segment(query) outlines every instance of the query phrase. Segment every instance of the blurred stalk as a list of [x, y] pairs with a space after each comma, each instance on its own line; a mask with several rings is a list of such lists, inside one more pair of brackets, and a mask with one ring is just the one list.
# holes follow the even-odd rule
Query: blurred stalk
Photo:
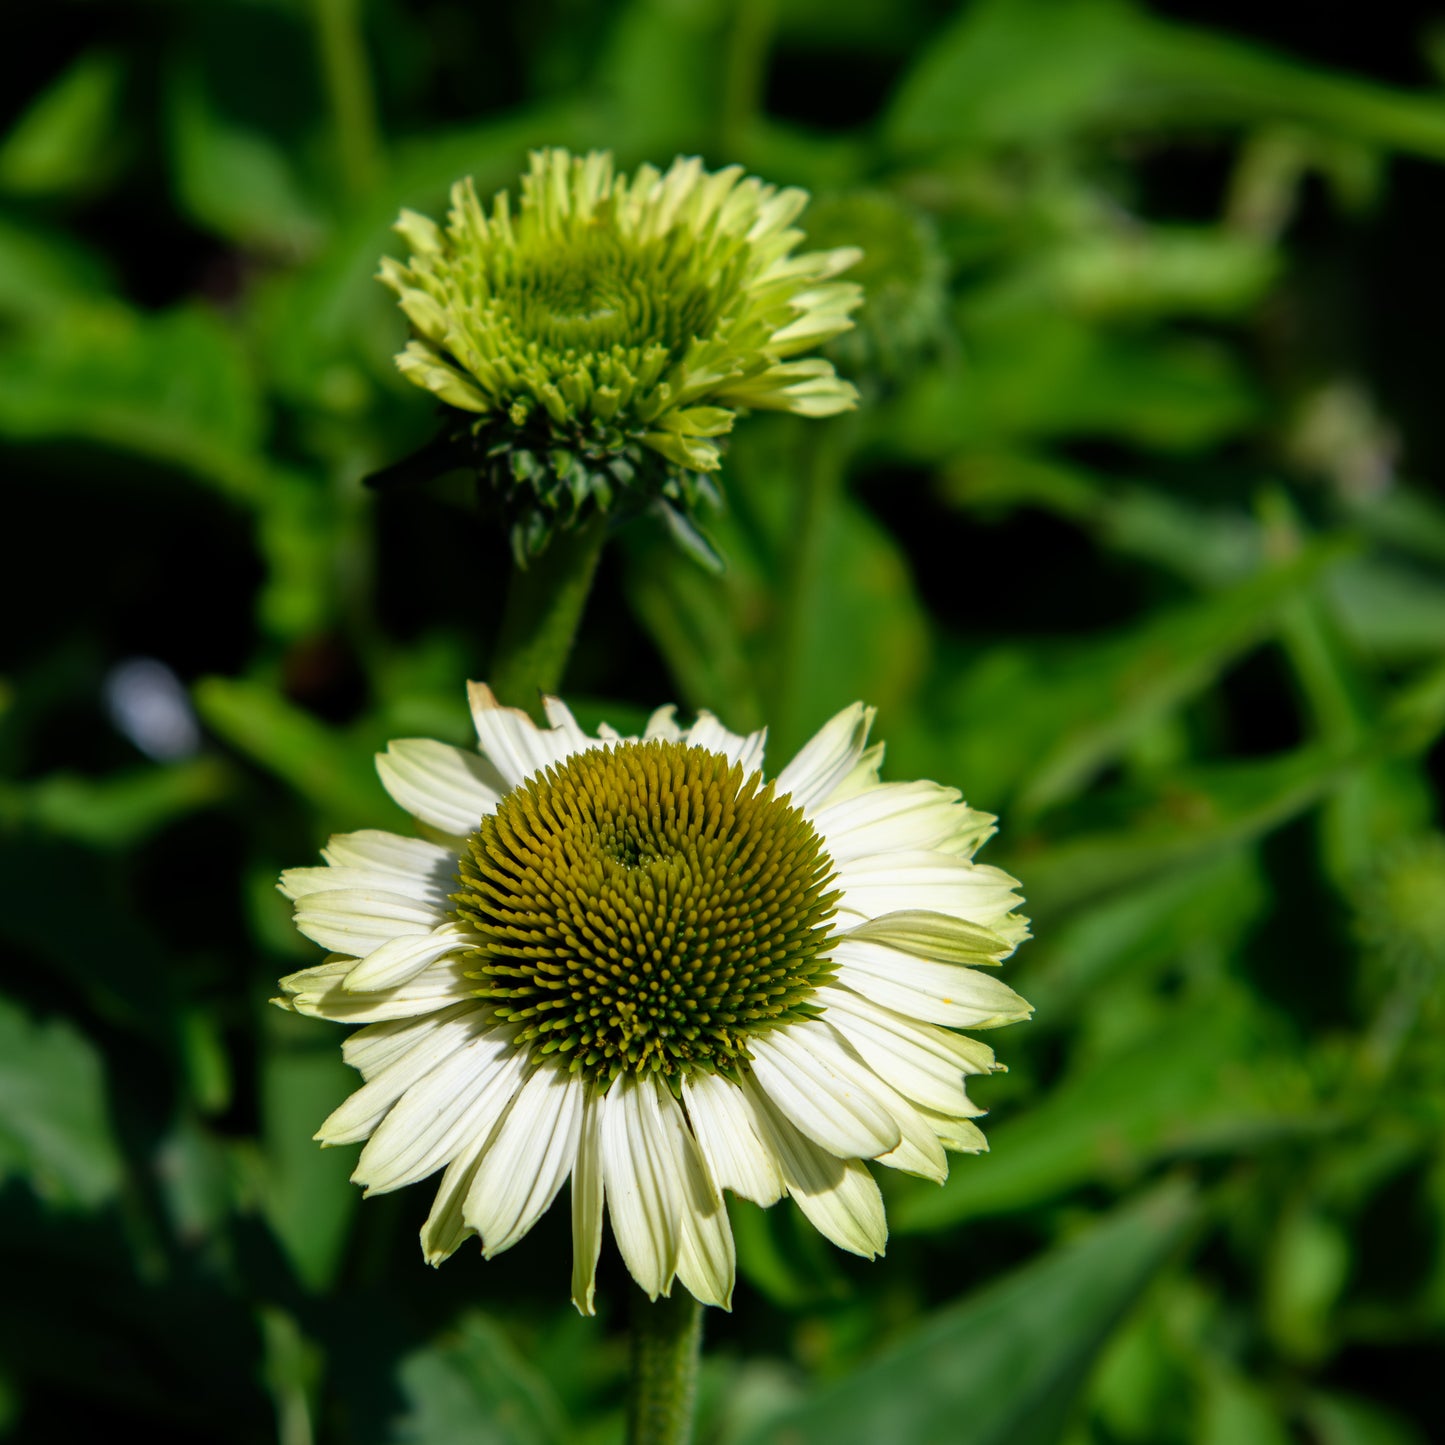
[[558, 691], [606, 537], [606, 518], [598, 517], [575, 530], [557, 532], [544, 552], [523, 568], [514, 568], [510, 581], [490, 670], [490, 683], [499, 700], [538, 715], [540, 694]]
[[359, 17], [360, 0], [314, 0], [314, 12], [322, 68], [334, 125], [336, 151], [346, 195], [353, 202], [370, 193], [380, 170], [380, 145], [371, 79]]
[[829, 528], [842, 491], [855, 428], [848, 418], [809, 423], [807, 456], [797, 490], [792, 545], [785, 562], [781, 618], [773, 691], [773, 738], [785, 753], [797, 745], [799, 728], [805, 726], [799, 684], [816, 617], [816, 598], [822, 576]]
[[673, 1296], [650, 1300], [635, 1283], [632, 1287], [631, 1375], [628, 1416], [628, 1445], [688, 1445], [692, 1437], [695, 1393], [702, 1329], [702, 1306], [684, 1287], [676, 1286]]
[[721, 110], [719, 121], [720, 150], [728, 159], [737, 156], [745, 147], [748, 133], [760, 109], [763, 96], [767, 56], [773, 32], [775, 0], [738, 0], [734, 6], [723, 63]]

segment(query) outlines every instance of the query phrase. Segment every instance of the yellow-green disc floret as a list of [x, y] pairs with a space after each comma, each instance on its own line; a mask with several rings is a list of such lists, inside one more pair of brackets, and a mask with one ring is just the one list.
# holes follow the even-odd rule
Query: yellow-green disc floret
[[819, 1012], [808, 1000], [834, 973], [825, 956], [837, 894], [827, 891], [834, 870], [817, 832], [797, 807], [724, 756], [678, 742], [652, 741], [586, 751], [536, 776], [510, 794], [470, 837], [461, 868], [455, 915], [486, 942], [467, 955], [467, 973], [501, 1017], [520, 1026], [519, 1036], [591, 1076], [608, 1080], [626, 1071], [660, 1074], [674, 1084], [693, 1071], [734, 1073], [747, 1062], [749, 1035]]

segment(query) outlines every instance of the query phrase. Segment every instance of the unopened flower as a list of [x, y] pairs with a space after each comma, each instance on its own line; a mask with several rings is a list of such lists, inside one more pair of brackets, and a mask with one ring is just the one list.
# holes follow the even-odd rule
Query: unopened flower
[[534, 151], [516, 207], [505, 190], [485, 209], [468, 178], [454, 186], [447, 226], [406, 210], [396, 227], [413, 252], [406, 263], [384, 259], [380, 278], [397, 293], [416, 335], [397, 359], [402, 373], [452, 408], [451, 440], [490, 480], [504, 505], [520, 555], [540, 550], [553, 530], [622, 504], [670, 508], [683, 523], [720, 463], [719, 442], [743, 409], [765, 408], [823, 417], [852, 407], [857, 394], [815, 350], [846, 329], [862, 295], [856, 285], [833, 280], [858, 254], [846, 248], [796, 253], [804, 234], [792, 225], [807, 203], [806, 191], [774, 188], [732, 166], [710, 174], [697, 158], [678, 158], [665, 173], [643, 165], [630, 178], [616, 173], [609, 152]]
[[1026, 1017], [1029, 1005], [988, 971], [1028, 935], [1011, 877], [972, 859], [994, 824], [936, 783], [880, 783], [881, 746], [866, 743], [873, 713], [857, 704], [836, 715], [771, 782], [762, 774], [764, 735], [736, 736], [706, 713], [684, 730], [661, 708], [639, 738], [585, 734], [559, 699], [546, 699], [547, 728], [472, 685], [479, 753], [425, 740], [394, 741], [378, 763], [384, 786], [422, 824], [425, 839], [369, 830], [331, 838], [323, 867], [290, 870], [282, 877], [301, 931], [333, 952], [325, 962], [282, 980], [285, 1007], [361, 1027], [342, 1047], [366, 1082], [325, 1121], [317, 1137], [333, 1146], [367, 1140], [353, 1177], [371, 1192], [391, 1191], [444, 1170], [421, 1240], [426, 1259], [438, 1264], [475, 1232], [488, 1258], [518, 1243], [571, 1178], [574, 1302], [590, 1314], [605, 1209], [627, 1268], [653, 1298], [679, 1281], [703, 1302], [728, 1306], [735, 1257], [723, 1191], [769, 1205], [789, 1194], [826, 1238], [867, 1258], [883, 1250], [887, 1234], [881, 1197], [864, 1159], [941, 1181], [948, 1151], [985, 1148], [963, 1080], [995, 1068], [993, 1052], [955, 1027], [987, 1028]]

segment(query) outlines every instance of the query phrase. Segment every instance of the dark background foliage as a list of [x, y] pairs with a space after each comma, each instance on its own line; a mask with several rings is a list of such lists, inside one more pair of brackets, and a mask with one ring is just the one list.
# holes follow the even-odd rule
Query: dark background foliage
[[1445, 448], [1437, 357], [1445, 316], [1445, 31], [1426, 5], [1355, 10], [1083, 0], [553, 0], [506, 7], [431, 0], [73, 0], [29, 9], [0, 59], [0, 442], [7, 477], [0, 713], [0, 1432], [38, 1441], [136, 1428], [155, 1441], [617, 1441], [626, 1361], [620, 1266], [604, 1263], [599, 1322], [571, 1312], [565, 1210], [491, 1265], [469, 1249], [433, 1273], [415, 1247], [425, 1190], [360, 1203], [345, 1158], [309, 1138], [350, 1085], [335, 1032], [266, 1007], [276, 976], [314, 960], [272, 884], [340, 827], [403, 825], [373, 779], [370, 756], [389, 736], [467, 737], [461, 679], [484, 675], [509, 559], [458, 479], [378, 498], [360, 480], [427, 438], [432, 410], [390, 367], [404, 328], [372, 274], [399, 205], [438, 211], [455, 176], [508, 185], [531, 145], [611, 146], [624, 167], [689, 151], [811, 189], [840, 242], [868, 192], [911, 241], [870, 246], [862, 343], [839, 349], [866, 394], [858, 415], [825, 425], [756, 417], [735, 435], [714, 535], [730, 566], [716, 580], [639, 523], [612, 543], [567, 681], [583, 715], [624, 723], [666, 697], [772, 733], [774, 759], [854, 696], [878, 703], [892, 777], [936, 776], [1003, 818], [989, 855], [1022, 878], [1038, 934], [1007, 971], [1039, 1012], [995, 1041], [1012, 1072], [981, 1084], [993, 1153], [958, 1160], [946, 1187], [884, 1179], [894, 1233], [887, 1260], [866, 1266], [823, 1245], [788, 1207], [736, 1211], [741, 1279], [733, 1315], [709, 1315], [700, 1440], [1402, 1445], [1445, 1437], [1440, 1391], [1445, 1255], [1440, 969], [1445, 962], [1445, 854], [1438, 831], [1445, 700]]

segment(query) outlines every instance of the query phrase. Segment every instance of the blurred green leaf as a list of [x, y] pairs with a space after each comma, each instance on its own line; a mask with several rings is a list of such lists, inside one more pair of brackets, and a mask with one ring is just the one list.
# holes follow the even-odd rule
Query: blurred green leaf
[[910, 1337], [844, 1380], [822, 1387], [802, 1405], [747, 1436], [747, 1445], [873, 1442], [951, 1440], [960, 1445], [1050, 1445], [1061, 1438], [1079, 1390], [1100, 1347], [1181, 1238], [1195, 1211], [1186, 1190], [1170, 1186], [1148, 1195], [1035, 1262], [935, 1316]]
[[398, 1380], [409, 1402], [408, 1414], [394, 1426], [388, 1438], [395, 1445], [453, 1445], [464, 1440], [470, 1445], [559, 1445], [569, 1438], [559, 1405], [548, 1386], [493, 1320], [473, 1310], [462, 1317], [455, 1329], [438, 1343], [408, 1355], [401, 1363]]
[[1194, 1000], [1176, 1016], [1161, 1023], [1142, 1041], [1109, 1054], [1054, 1083], [1040, 1096], [1013, 1104], [1005, 1117], [988, 1129], [990, 1153], [954, 1161], [944, 1185], [934, 1188], [911, 1183], [890, 1210], [894, 1229], [901, 1233], [934, 1232], [976, 1217], [1031, 1207], [1089, 1181], [1128, 1183], [1160, 1159], [1221, 1151], [1227, 1153], [1271, 1145], [1280, 1135], [1329, 1129], [1332, 1124], [1310, 1092], [1294, 1079], [1289, 1054], [1272, 1043], [1262, 1020], [1237, 1000], [1206, 1005]]
[[303, 1284], [314, 1292], [324, 1290], [335, 1278], [362, 1192], [348, 1180], [356, 1158], [354, 1149], [324, 1149], [313, 1137], [327, 1116], [359, 1085], [357, 1075], [342, 1061], [340, 1034], [314, 1027], [315, 1021], [268, 1007], [261, 1037], [260, 1086], [264, 1164], [261, 1180], [263, 1214]]
[[1048, 929], [1018, 958], [1021, 973], [1012, 981], [1036, 1007], [1034, 1027], [1066, 1029], [1075, 1025], [1077, 1011], [1123, 980], [1136, 980], [1153, 966], [1186, 956], [1204, 942], [1231, 948], [1268, 905], [1271, 895], [1256, 858], [1247, 850], [1237, 850], [1192, 867], [1184, 867], [1109, 897]]
[[199, 680], [192, 691], [196, 707], [204, 723], [237, 750], [283, 780], [323, 816], [344, 826], [359, 827], [386, 815], [387, 805], [374, 771], [373, 747], [359, 744], [291, 704], [270, 688], [254, 681], [213, 677]]
[[1291, 1445], [1293, 1434], [1265, 1391], [1253, 1382], [1231, 1372], [1217, 1368], [1206, 1371], [1197, 1438], [1199, 1445], [1238, 1445], [1246, 1440], [1252, 1445]]
[[202, 225], [243, 245], [276, 247], [304, 254], [314, 249], [324, 233], [324, 220], [286, 153], [264, 136], [227, 120], [210, 105], [197, 71], [181, 69], [174, 76], [170, 125], [177, 190], [184, 209]]
[[0, 824], [29, 825], [97, 848], [130, 848], [173, 821], [223, 798], [235, 780], [229, 768], [218, 758], [201, 757], [174, 764], [144, 766], [98, 779], [56, 770], [31, 783], [16, 784], [0, 780]]
[[1236, 434], [1257, 419], [1262, 402], [1232, 350], [1202, 337], [1116, 335], [1055, 310], [1041, 309], [1027, 318], [961, 326], [968, 363], [929, 369], [895, 404], [876, 411], [870, 433], [891, 451], [916, 461], [951, 460], [956, 453], [1025, 439], [1075, 434], [1118, 439], [1165, 452], [1192, 452]]
[[1351, 1242], [1340, 1223], [1318, 1209], [1300, 1208], [1285, 1214], [1266, 1257], [1264, 1313], [1266, 1323], [1286, 1351], [1296, 1358], [1312, 1360], [1324, 1358], [1333, 1343], [1329, 1317], [1347, 1280], [1352, 1255]]
[[[1204, 29], [1171, 23], [1121, 0], [989, 0], [969, 7], [931, 43], [897, 95], [888, 118], [888, 135], [898, 149], [909, 151], [946, 144], [1038, 143], [1085, 130], [1156, 131], [1161, 126], [1238, 125], [1262, 118], [1285, 118], [1435, 158], [1445, 157], [1445, 106], [1434, 96], [1405, 93], [1325, 70]], [[1037, 43], [1041, 32], [1051, 37], [1048, 46]]]
[[1341, 547], [1323, 543], [1285, 565], [1272, 568], [1228, 591], [1154, 619], [1124, 638], [1086, 648], [1075, 644], [1068, 660], [1052, 670], [1032, 706], [1007, 710], [1016, 727], [1019, 716], [1050, 720], [1051, 739], [1038, 739], [1040, 755], [1015, 799], [1015, 809], [1026, 818], [1076, 794], [1103, 765], [1117, 757], [1130, 740], [1188, 698], [1216, 681], [1229, 662], [1271, 633], [1285, 609], [1306, 595], [1320, 574], [1341, 557]]
[[1223, 765], [1172, 777], [1162, 792], [1130, 811], [1133, 820], [1124, 826], [1068, 838], [1012, 862], [1029, 878], [1029, 898], [1036, 912], [1060, 910], [1178, 867], [1197, 862], [1268, 832], [1314, 805], [1349, 772], [1350, 756], [1337, 748], [1309, 748], [1264, 762]]
[[227, 326], [204, 310], [185, 308], [155, 315], [136, 314], [118, 305], [68, 308], [41, 330], [0, 346], [0, 438], [25, 441], [81, 439], [179, 467], [241, 501], [253, 498], [264, 484], [264, 469], [256, 454], [263, 427], [260, 399], [248, 359]]
[[56, 1207], [93, 1209], [114, 1197], [120, 1185], [123, 1166], [110, 1124], [104, 1066], [99, 1052], [73, 1025], [61, 1019], [35, 1023], [13, 1002], [0, 997], [0, 1178], [17, 1173], [25, 1177], [41, 1198]]
[[92, 303], [104, 293], [110, 282], [109, 269], [101, 257], [66, 232], [43, 227], [32, 221], [0, 216], [0, 318], [30, 325], [51, 325], [62, 308], [78, 303]]
[[120, 121], [119, 103], [124, 70], [120, 56], [104, 50], [93, 50], [83, 55], [32, 102], [0, 144], [0, 191], [23, 196], [56, 196], [89, 189], [104, 177], [115, 157]]
[[1304, 1413], [1320, 1445], [1425, 1445], [1426, 1436], [1411, 1424], [1368, 1400], [1341, 1394], [1321, 1394], [1312, 1395], [1306, 1404]]

